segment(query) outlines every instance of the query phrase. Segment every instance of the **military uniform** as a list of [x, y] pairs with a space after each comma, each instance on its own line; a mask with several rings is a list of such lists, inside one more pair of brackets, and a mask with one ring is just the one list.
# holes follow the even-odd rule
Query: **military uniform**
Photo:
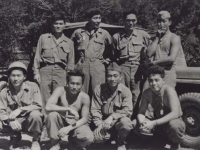
[[[111, 125], [112, 126], [111, 130], [108, 131], [108, 135], [114, 133], [112, 129], [116, 129], [118, 133], [119, 137], [119, 141], [117, 142], [124, 142], [128, 134], [132, 128], [132, 124], [130, 118], [132, 114], [133, 107], [132, 102], [132, 95], [130, 91], [127, 87], [120, 83], [117, 88], [113, 95], [110, 94], [108, 86], [106, 83], [105, 83], [96, 87], [94, 95], [92, 99], [92, 103], [91, 110], [92, 120], [93, 120], [96, 127], [103, 123], [104, 120], [111, 115], [113, 117], [113, 121]], [[102, 142], [109, 139], [109, 136], [104, 135], [100, 134], [95, 134], [95, 141], [93, 142]]]
[[10, 113], [18, 108], [22, 110], [22, 113], [14, 120], [17, 120], [22, 126], [22, 130], [29, 132], [34, 133], [34, 132], [41, 133], [42, 129], [43, 121], [43, 116], [41, 112], [40, 112], [42, 108], [42, 100], [39, 88], [38, 88], [37, 84], [27, 81], [22, 84], [22, 87], [17, 97], [14, 97], [13, 94], [14, 90], [12, 86], [8, 84], [1, 92], [0, 95], [0, 131], [10, 131], [12, 132], [11, 139], [14, 138], [19, 138], [16, 140], [20, 140], [21, 135], [20, 131], [12, 131], [11, 127], [9, 125], [9, 117]]
[[112, 58], [112, 51], [110, 47], [111, 43], [111, 37], [109, 33], [106, 30], [99, 28], [92, 34], [88, 31], [88, 23], [84, 28], [78, 29], [74, 32], [71, 38], [74, 42], [75, 44], [75, 48], [78, 54], [81, 52], [85, 53], [84, 54], [84, 60], [82, 65], [83, 71], [85, 75], [85, 81], [83, 87], [83, 91], [87, 93], [88, 93], [89, 89], [90, 81], [91, 80], [92, 89], [94, 90], [96, 86], [100, 84], [105, 82], [105, 63], [109, 63], [109, 62]]
[[[119, 65], [121, 65], [122, 69], [123, 80], [122, 83], [124, 83], [131, 91], [133, 95], [133, 106], [134, 108], [137, 101], [137, 99], [140, 93], [140, 80], [138, 80], [136, 76], [136, 72], [138, 71], [138, 67], [140, 63], [140, 54], [142, 49], [144, 48], [146, 49], [149, 44], [149, 40], [150, 38], [149, 34], [144, 31], [138, 29], [134, 29], [132, 33], [129, 37], [127, 36], [124, 30], [121, 31], [113, 36], [113, 43], [114, 55]], [[130, 56], [128, 57], [129, 58], [123, 59], [119, 57], [123, 57], [124, 56]]]
[[45, 108], [46, 104], [46, 102], [52, 93], [54, 89], [58, 86], [64, 86], [66, 83], [66, 70], [72, 70], [74, 67], [74, 46], [72, 41], [63, 34], [62, 35], [57, 41], [54, 35], [48, 33], [40, 36], [38, 43], [34, 60], [34, 64], [33, 68], [34, 72], [34, 75], [39, 74], [41, 78], [41, 82], [40, 85], [43, 101], [43, 112], [46, 114]]

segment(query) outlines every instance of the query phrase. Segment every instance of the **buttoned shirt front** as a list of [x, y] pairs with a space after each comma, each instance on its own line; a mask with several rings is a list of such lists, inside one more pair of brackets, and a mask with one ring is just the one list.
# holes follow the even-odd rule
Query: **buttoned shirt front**
[[142, 30], [137, 29], [135, 28], [130, 36], [127, 36], [127, 35], [124, 30], [123, 30], [119, 32], [114, 35], [113, 36], [113, 45], [114, 53], [115, 57], [119, 60], [121, 56], [126, 56], [128, 55], [129, 57], [127, 61], [131, 61], [134, 62], [134, 65], [139, 65], [140, 57], [140, 53], [143, 47], [144, 48], [146, 49], [149, 44], [150, 36], [149, 34]]
[[25, 81], [22, 85], [21, 89], [17, 96], [14, 96], [14, 90], [12, 86], [8, 84], [1, 92], [0, 95], [0, 120], [3, 120], [8, 117], [11, 112], [19, 108], [25, 112], [23, 113], [27, 113], [33, 110], [38, 109], [36, 110], [41, 110], [42, 104], [42, 100], [39, 88], [36, 83]]
[[112, 41], [110, 34], [105, 30], [101, 28], [96, 29], [92, 35], [88, 30], [88, 24], [85, 24], [87, 25], [83, 28], [77, 29], [72, 35], [71, 39], [73, 40], [75, 44], [75, 49], [76, 47], [77, 51], [82, 50], [85, 52], [85, 58], [90, 58], [103, 59], [110, 58], [112, 54], [112, 50], [110, 49]]
[[34, 62], [34, 66], [33, 71], [34, 69], [34, 74], [39, 74], [40, 64], [43, 63], [48, 64], [46, 63], [55, 64], [60, 63], [67, 67], [69, 70], [73, 69], [74, 65], [74, 45], [72, 41], [63, 34], [62, 35], [59, 39], [56, 39], [53, 34], [49, 33], [47, 33], [42, 35], [41, 35], [38, 41], [38, 43], [35, 55]]
[[132, 99], [132, 95], [130, 90], [124, 85], [120, 83], [117, 88], [115, 92], [112, 94], [110, 94], [108, 85], [105, 83], [100, 85], [95, 88], [95, 92], [92, 99], [92, 103], [91, 112], [95, 125], [97, 126], [103, 122], [103, 118], [105, 118], [111, 115], [116, 120], [123, 117], [131, 117], [133, 109]]

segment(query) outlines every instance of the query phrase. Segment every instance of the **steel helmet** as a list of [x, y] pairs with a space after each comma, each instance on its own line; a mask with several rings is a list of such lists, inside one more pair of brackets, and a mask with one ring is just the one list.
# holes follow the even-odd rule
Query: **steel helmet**
[[24, 63], [23, 63], [19, 61], [14, 61], [16, 62], [11, 63], [8, 68], [8, 70], [7, 71], [9, 75], [10, 73], [13, 69], [18, 69], [16, 68], [22, 69], [24, 73], [27, 73], [27, 68]]

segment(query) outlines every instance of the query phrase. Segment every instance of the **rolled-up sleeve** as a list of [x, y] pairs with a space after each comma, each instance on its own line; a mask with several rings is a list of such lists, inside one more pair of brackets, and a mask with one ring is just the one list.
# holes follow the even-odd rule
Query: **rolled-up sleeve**
[[93, 95], [92, 99], [91, 112], [93, 120], [95, 125], [97, 126], [103, 123], [102, 118], [102, 111], [101, 113], [102, 102], [100, 96], [100, 88], [101, 90], [100, 86], [97, 86], [95, 89], [94, 95]]
[[116, 110], [116, 112], [112, 114], [111, 114], [113, 118], [117, 120], [118, 119], [124, 117], [128, 117], [130, 118], [132, 114], [133, 110], [132, 96], [132, 92], [131, 94], [130, 90], [123, 90], [124, 93], [122, 97], [122, 103], [121, 108], [120, 110]]
[[9, 111], [8, 113], [7, 111], [8, 104], [6, 98], [6, 94], [4, 90], [3, 89], [0, 93], [0, 121], [7, 120], [9, 115]]
[[68, 57], [68, 63], [67, 61], [68, 65], [68, 70], [73, 70], [74, 69], [75, 61], [74, 48], [74, 43], [72, 42], [70, 42], [70, 51]]
[[40, 63], [41, 57], [42, 42], [42, 36], [39, 37], [41, 38], [39, 38], [36, 50], [34, 60], [33, 69], [34, 75], [39, 74]]

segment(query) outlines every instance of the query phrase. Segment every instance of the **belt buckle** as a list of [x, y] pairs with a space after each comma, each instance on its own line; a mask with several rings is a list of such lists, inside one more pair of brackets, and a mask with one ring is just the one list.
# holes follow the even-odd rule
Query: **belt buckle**
[[90, 58], [90, 61], [93, 62], [95, 61], [95, 58]]

